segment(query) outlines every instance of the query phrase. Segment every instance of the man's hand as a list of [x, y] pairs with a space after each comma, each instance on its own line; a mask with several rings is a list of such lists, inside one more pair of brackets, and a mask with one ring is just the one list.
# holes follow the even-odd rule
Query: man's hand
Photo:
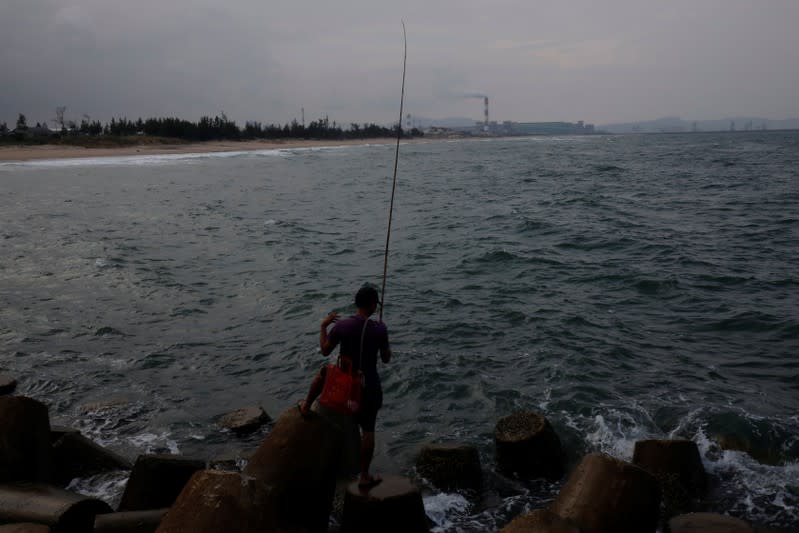
[[323, 320], [321, 324], [321, 327], [325, 329], [331, 324], [337, 321], [339, 317], [339, 314], [335, 311], [333, 311], [326, 316]]

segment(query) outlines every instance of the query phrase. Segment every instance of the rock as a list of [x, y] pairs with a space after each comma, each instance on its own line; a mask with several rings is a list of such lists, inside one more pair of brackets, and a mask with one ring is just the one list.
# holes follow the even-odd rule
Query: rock
[[550, 424], [544, 416], [534, 412], [521, 412], [504, 417], [497, 423], [494, 434], [498, 470], [507, 473], [516, 473], [522, 477], [556, 479], [560, 478], [564, 471], [564, 457], [559, 438]]
[[585, 456], [569, 477], [549, 509], [563, 518], [571, 520], [580, 527], [583, 533], [598, 533], [632, 531], [655, 531], [658, 523], [660, 500], [660, 489], [657, 479], [651, 474], [636, 466], [601, 453], [595, 453]]
[[341, 533], [372, 533], [378, 531], [382, 533], [412, 533], [429, 531], [427, 520], [420, 491], [406, 477], [386, 476], [381, 483], [368, 490], [359, 489], [357, 481], [349, 484], [346, 489], [341, 529]]
[[94, 412], [104, 411], [110, 409], [118, 408], [126, 406], [130, 404], [128, 399], [120, 397], [112, 397], [101, 400], [92, 402], [82, 405], [79, 409], [81, 413], [86, 414]]
[[119, 507], [118, 511], [133, 511], [157, 509], [170, 507], [194, 473], [205, 468], [205, 461], [172, 455], [142, 455], [137, 458], [126, 486]]
[[472, 446], [462, 445], [432, 444], [423, 447], [416, 461], [417, 472], [438, 488], [446, 491], [457, 490], [468, 490], [479, 492], [482, 484], [482, 473], [479, 455], [476, 448]]
[[5, 374], [0, 373], [0, 395], [5, 395], [12, 394], [15, 390], [17, 385], [17, 381], [9, 376]]
[[301, 417], [298, 407], [292, 406], [283, 413], [248, 463], [243, 474], [257, 480], [262, 486], [269, 487], [268, 522], [288, 531], [301, 530], [326, 531], [328, 525], [343, 446], [344, 434], [341, 428], [324, 416], [314, 413], [306, 418]]
[[53, 444], [54, 466], [54, 482], [65, 485], [72, 479], [76, 477], [85, 477], [106, 471], [121, 470], [130, 470], [132, 466], [131, 462], [126, 458], [100, 446], [85, 437], [78, 432], [73, 431], [62, 433]]
[[0, 485], [0, 523], [29, 522], [48, 525], [54, 533], [87, 533], [92, 532], [96, 515], [113, 512], [108, 504], [99, 500], [43, 484], [23, 482], [4, 485]]
[[248, 407], [242, 408], [222, 416], [218, 422], [220, 426], [240, 434], [250, 433], [256, 430], [266, 423], [270, 421], [270, 417], [267, 414], [259, 405], [255, 407]]
[[516, 518], [502, 529], [499, 533], [528, 533], [532, 532], [539, 533], [580, 533], [580, 529], [576, 525], [569, 521], [560, 517], [549, 510], [539, 509]]
[[721, 450], [734, 451], [739, 451], [745, 453], [760, 463], [773, 466], [780, 465], [782, 458], [779, 450], [764, 445], [745, 435], [727, 434], [717, 433], [710, 435], [711, 439], [715, 440]]
[[282, 529], [267, 518], [279, 516], [279, 511], [272, 506], [276, 500], [267, 498], [271, 488], [251, 477], [237, 473], [212, 470], [202, 470], [194, 474], [158, 526], [157, 533], [246, 533], [303, 531], [299, 529]]
[[690, 513], [677, 516], [673, 518], [669, 521], [670, 533], [754, 533], [754, 529], [747, 523], [742, 520], [728, 516], [714, 513]]
[[42, 402], [23, 396], [0, 396], [0, 482], [28, 481], [47, 482], [51, 480], [53, 463], [48, 408]]
[[151, 533], [155, 532], [166, 513], [169, 509], [158, 509], [154, 510], [120, 512], [97, 515], [95, 520], [93, 533]]
[[761, 463], [774, 466], [782, 464], [785, 459], [783, 443], [794, 436], [789, 433], [785, 432], [762, 420], [751, 419], [737, 413], [724, 412], [710, 416], [705, 431], [709, 438], [717, 443], [722, 450], [737, 451], [743, 452]]

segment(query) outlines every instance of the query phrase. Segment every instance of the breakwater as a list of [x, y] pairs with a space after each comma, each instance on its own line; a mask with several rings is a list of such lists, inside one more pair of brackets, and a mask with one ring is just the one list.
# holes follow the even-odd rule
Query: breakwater
[[[797, 303], [789, 296], [796, 286], [797, 241], [796, 134], [769, 132], [753, 134], [496, 140], [412, 145], [402, 149], [385, 315], [394, 344], [395, 362], [382, 369], [386, 402], [378, 421], [377, 469], [397, 473], [411, 467], [419, 442], [452, 439], [475, 444], [485, 464], [490, 465], [493, 422], [510, 412], [531, 408], [545, 413], [574, 455], [597, 451], [630, 461], [637, 439], [675, 437], [697, 441], [706, 469], [722, 481], [716, 494], [718, 509], [780, 527], [796, 523], [797, 434], [795, 353], [798, 345]], [[3, 249], [0, 324], [4, 370], [23, 377], [19, 392], [48, 400], [52, 416], [125, 455], [171, 452], [205, 456], [253, 446], [257, 440], [230, 441], [215, 423], [218, 416], [244, 404], [261, 403], [268, 412], [279, 412], [299, 399], [322, 359], [316, 348], [317, 322], [333, 308], [346, 313], [353, 288], [380, 275], [392, 150], [381, 146], [174, 158], [144, 157], [128, 161], [103, 160], [0, 165]], [[503, 524], [518, 511], [552, 500], [558, 488], [545, 486], [524, 493], [495, 490], [495, 505], [477, 509], [450, 493], [431, 490], [424, 503], [443, 528], [481, 531]], [[112, 501], [120, 496], [124, 478], [81, 479], [75, 483]]]

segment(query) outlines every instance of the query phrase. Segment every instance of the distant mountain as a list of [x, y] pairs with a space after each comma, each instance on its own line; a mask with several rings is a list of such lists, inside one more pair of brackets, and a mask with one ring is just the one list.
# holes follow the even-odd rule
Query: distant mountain
[[799, 119], [774, 120], [757, 117], [748, 117], [742, 116], [716, 120], [701, 120], [693, 121], [680, 119], [679, 117], [664, 117], [653, 120], [637, 122], [608, 124], [598, 126], [597, 130], [612, 133], [632, 133], [636, 132], [645, 133], [670, 132], [715, 131], [729, 131], [734, 129], [735, 131], [754, 130], [799, 129]]

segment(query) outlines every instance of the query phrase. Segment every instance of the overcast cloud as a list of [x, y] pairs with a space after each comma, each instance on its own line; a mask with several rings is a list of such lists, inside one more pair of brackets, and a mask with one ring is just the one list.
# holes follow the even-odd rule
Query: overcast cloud
[[339, 123], [362, 122], [389, 123], [397, 119], [402, 68], [402, 19], [409, 35], [405, 110], [423, 117], [462, 116], [482, 120], [482, 103], [468, 94], [487, 94], [490, 99], [492, 120], [583, 120], [594, 123], [641, 120], [676, 114], [688, 120], [750, 115], [773, 119], [799, 117], [799, 0], [572, 0], [560, 2], [537, 0], [405, 0], [398, 2], [355, 0], [317, 1], [231, 0], [0, 0], [0, 120], [13, 125], [19, 112], [27, 115], [29, 123], [53, 119], [56, 106], [67, 106], [66, 117], [79, 121], [83, 114], [105, 121], [113, 117], [177, 116], [193, 120], [222, 112], [240, 122], [284, 123], [299, 117], [303, 107], [307, 121], [326, 115]]

